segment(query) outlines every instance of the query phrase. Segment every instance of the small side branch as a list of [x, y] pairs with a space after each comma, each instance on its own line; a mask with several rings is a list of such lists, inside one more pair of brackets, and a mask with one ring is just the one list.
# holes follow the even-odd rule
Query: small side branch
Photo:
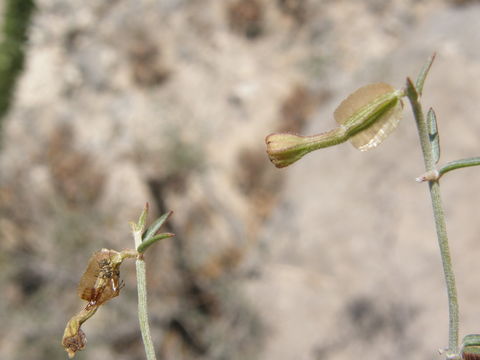
[[417, 182], [432, 181], [437, 181], [445, 174], [453, 170], [468, 167], [476, 166], [480, 165], [480, 157], [474, 157], [470, 158], [462, 159], [450, 162], [444, 165], [438, 169], [434, 169], [427, 172], [415, 179]]

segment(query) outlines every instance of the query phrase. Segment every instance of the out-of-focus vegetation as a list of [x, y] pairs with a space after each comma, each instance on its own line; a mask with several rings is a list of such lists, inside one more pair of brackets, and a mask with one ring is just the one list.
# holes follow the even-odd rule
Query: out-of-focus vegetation
[[18, 76], [23, 68], [25, 56], [24, 50], [28, 37], [28, 30], [32, 14], [35, 8], [34, 0], [7, 0], [4, 6], [3, 24], [0, 36], [0, 131], [1, 129], [1, 119], [8, 111], [13, 94], [16, 80]]

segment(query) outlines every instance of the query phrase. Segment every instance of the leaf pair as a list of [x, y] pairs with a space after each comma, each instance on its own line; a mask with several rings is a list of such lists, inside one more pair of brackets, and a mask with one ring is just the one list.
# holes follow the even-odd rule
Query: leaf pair
[[136, 246], [139, 253], [144, 253], [148, 247], [157, 241], [176, 236], [172, 233], [164, 233], [156, 234], [160, 228], [173, 213], [172, 210], [164, 214], [159, 218], [146, 230], [146, 220], [148, 215], [149, 209], [149, 205], [150, 204], [146, 203], [144, 209], [141, 214], [137, 222], [138, 223], [130, 222], [131, 228], [134, 234]]

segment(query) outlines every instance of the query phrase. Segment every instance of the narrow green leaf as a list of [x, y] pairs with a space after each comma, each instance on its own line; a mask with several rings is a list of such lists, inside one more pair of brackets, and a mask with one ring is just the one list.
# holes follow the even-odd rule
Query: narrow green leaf
[[436, 115], [434, 111], [431, 107], [427, 114], [427, 121], [428, 133], [431, 146], [432, 150], [432, 156], [435, 164], [437, 164], [439, 160], [440, 156], [440, 146]]
[[160, 240], [173, 237], [176, 235], [172, 233], [162, 233], [151, 237], [147, 240], [143, 241], [138, 247], [137, 250], [140, 254], [141, 253], [145, 252], [147, 248], [151, 246], [154, 243]]
[[414, 100], [414, 101], [418, 100], [418, 93], [412, 80], [408, 77], [407, 76], [406, 87], [405, 92], [409, 98]]
[[148, 202], [147, 202], [139, 218], [137, 223], [135, 225], [135, 230], [143, 233], [144, 229], [145, 229], [147, 216], [148, 216], [149, 206]]
[[170, 211], [169, 212], [164, 214], [155, 221], [142, 236], [142, 241], [147, 241], [156, 234], [156, 233], [165, 222], [172, 214], [174, 212]]
[[416, 81], [416, 85], [417, 93], [418, 93], [420, 97], [422, 94], [425, 80], [431, 67], [436, 55], [437, 54], [433, 53], [428, 60], [424, 65], [421, 70], [418, 76]]

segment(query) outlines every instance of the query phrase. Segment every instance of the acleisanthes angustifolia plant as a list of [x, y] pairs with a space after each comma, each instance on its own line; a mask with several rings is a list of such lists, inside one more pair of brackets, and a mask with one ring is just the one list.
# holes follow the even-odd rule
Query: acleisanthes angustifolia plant
[[66, 326], [62, 340], [62, 344], [70, 358], [74, 357], [77, 351], [82, 350], [86, 345], [86, 337], [80, 326], [94, 314], [100, 306], [109, 300], [119, 295], [120, 290], [124, 285], [120, 278], [120, 265], [126, 258], [136, 258], [137, 285], [138, 299], [138, 317], [147, 360], [155, 360], [156, 358], [148, 322], [146, 276], [145, 262], [143, 254], [151, 245], [162, 239], [173, 237], [173, 233], [157, 233], [166, 220], [172, 215], [171, 211], [159, 217], [147, 230], [146, 223], [149, 208], [147, 203], [136, 224], [132, 221], [130, 224], [135, 244], [135, 249], [126, 249], [119, 252], [114, 250], [102, 249], [92, 255], [85, 271], [80, 280], [77, 291], [80, 298], [87, 301], [87, 305], [79, 312], [70, 319]]
[[267, 153], [272, 163], [279, 168], [288, 166], [314, 150], [339, 144], [348, 140], [357, 148], [362, 151], [370, 150], [380, 144], [396, 127], [402, 115], [403, 105], [402, 99], [406, 97], [410, 103], [417, 127], [426, 171], [417, 181], [428, 181], [438, 242], [444, 270], [449, 308], [449, 343], [445, 353], [447, 359], [480, 360], [480, 335], [467, 335], [459, 347], [459, 316], [457, 294], [446, 229], [445, 218], [440, 195], [439, 177], [450, 171], [464, 167], [480, 165], [480, 157], [457, 160], [437, 168], [440, 155], [440, 144], [435, 113], [431, 107], [426, 116], [420, 101], [425, 80], [436, 55], [432, 55], [421, 70], [415, 83], [408, 77], [405, 88], [396, 89], [385, 83], [370, 84], [359, 89], [350, 95], [339, 105], [334, 114], [338, 126], [331, 131], [311, 136], [303, 136], [287, 133], [274, 133], [266, 137]]

